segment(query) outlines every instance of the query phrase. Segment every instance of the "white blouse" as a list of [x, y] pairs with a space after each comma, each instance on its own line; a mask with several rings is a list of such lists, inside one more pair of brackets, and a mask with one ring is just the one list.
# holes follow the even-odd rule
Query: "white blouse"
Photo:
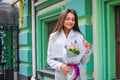
[[52, 33], [50, 36], [48, 48], [48, 52], [47, 61], [48, 63], [52, 68], [60, 70], [60, 67], [62, 63], [54, 60], [54, 58], [63, 58], [66, 53], [65, 46], [67, 44], [70, 42], [71, 42], [75, 39], [76, 41], [77, 39], [78, 45], [80, 49], [81, 52], [82, 50], [81, 49], [84, 49], [85, 51], [85, 48], [82, 43], [83, 39], [83, 37], [79, 32], [72, 30], [70, 32], [67, 38], [66, 37], [63, 30], [62, 30], [59, 36], [57, 37], [55, 37], [56, 33]]
[[65, 46], [71, 44], [69, 43], [74, 43], [74, 40], [78, 41], [77, 42], [78, 48], [79, 46], [80, 53], [77, 60], [79, 61], [80, 65], [79, 64], [80, 72], [80, 76], [81, 80], [85, 80], [87, 79], [86, 75], [85, 71], [86, 72], [84, 68], [84, 64], [88, 62], [89, 60], [89, 56], [91, 52], [90, 52], [86, 54], [86, 50], [82, 42], [83, 40], [84, 39], [82, 34], [76, 31], [72, 30], [70, 32], [67, 38], [66, 37], [63, 30], [62, 30], [59, 35], [59, 36], [56, 37], [56, 35], [55, 37], [56, 33], [52, 33], [50, 36], [49, 40], [48, 49], [47, 62], [49, 65], [50, 66], [55, 69], [56, 69], [55, 76], [55, 80], [67, 80], [65, 75], [67, 74], [62, 73], [60, 69], [61, 65], [64, 64], [62, 61], [58, 61], [54, 59], [57, 58], [62, 58], [64, 61], [64, 56], [66, 53], [66, 51]]

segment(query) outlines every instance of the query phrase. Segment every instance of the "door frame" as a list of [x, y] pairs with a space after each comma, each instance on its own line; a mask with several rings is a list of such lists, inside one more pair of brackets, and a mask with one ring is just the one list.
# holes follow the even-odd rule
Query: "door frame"
[[115, 6], [120, 5], [120, 1], [118, 0], [113, 0], [115, 1], [110, 1], [106, 4], [107, 16], [107, 60], [108, 66], [107, 64], [108, 68], [107, 66], [108, 70], [108, 80], [115, 78], [116, 78], [116, 42], [115, 37], [116, 39], [115, 34], [115, 15], [114, 11], [115, 9], [114, 8]]
[[114, 14], [115, 16], [114, 11], [114, 6], [119, 5], [120, 5], [120, 0], [97, 0], [96, 2], [96, 6], [95, 11], [96, 9], [96, 16], [95, 14], [96, 20], [96, 22], [95, 27], [96, 25], [95, 31], [96, 29], [95, 34], [97, 35], [93, 37], [96, 37], [96, 43], [93, 45], [97, 46], [95, 47], [96, 51], [95, 58], [96, 56], [95, 67], [96, 71], [95, 75], [95, 79], [100, 80], [110, 80], [114, 78], [116, 78], [116, 49], [115, 32], [115, 21]]

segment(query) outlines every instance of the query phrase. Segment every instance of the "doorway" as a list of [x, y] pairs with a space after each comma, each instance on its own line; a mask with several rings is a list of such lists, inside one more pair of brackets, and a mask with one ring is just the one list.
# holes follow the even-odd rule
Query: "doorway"
[[115, 6], [115, 30], [116, 44], [116, 78], [119, 78], [120, 80], [120, 4], [119, 6]]

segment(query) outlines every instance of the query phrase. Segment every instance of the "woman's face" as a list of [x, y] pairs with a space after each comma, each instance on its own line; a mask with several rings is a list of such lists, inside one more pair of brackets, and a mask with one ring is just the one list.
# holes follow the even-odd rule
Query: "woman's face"
[[64, 21], [64, 28], [65, 30], [69, 30], [72, 29], [75, 24], [75, 15], [72, 13], [68, 13], [66, 16], [65, 20]]

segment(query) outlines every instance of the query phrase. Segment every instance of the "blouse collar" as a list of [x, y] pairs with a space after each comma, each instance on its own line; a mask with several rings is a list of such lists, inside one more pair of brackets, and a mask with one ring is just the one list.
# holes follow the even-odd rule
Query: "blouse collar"
[[71, 29], [67, 37], [66, 36], [63, 29], [62, 30], [62, 35], [66, 38], [70, 38], [68, 37], [72, 36], [73, 32], [73, 29]]

